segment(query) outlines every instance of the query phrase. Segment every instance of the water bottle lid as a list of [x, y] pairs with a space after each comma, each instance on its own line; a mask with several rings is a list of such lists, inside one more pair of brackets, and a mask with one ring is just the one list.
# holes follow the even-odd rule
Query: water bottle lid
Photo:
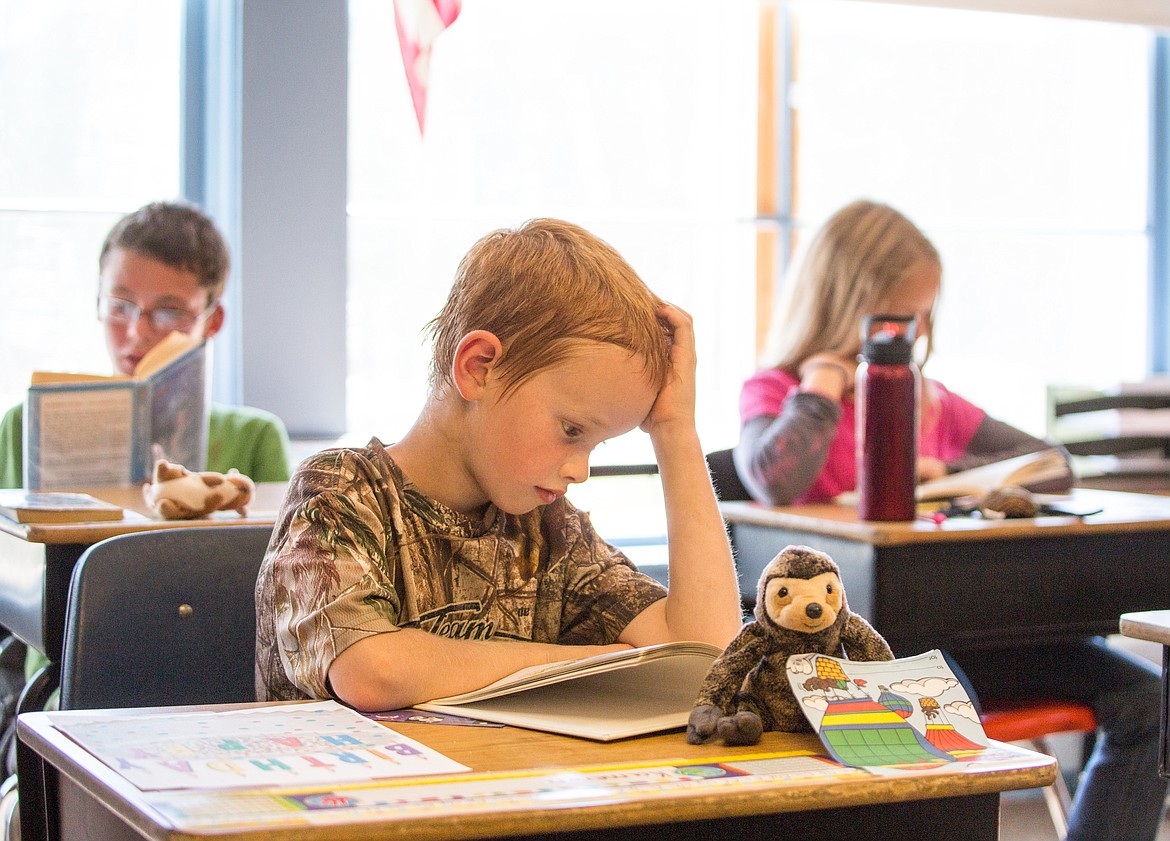
[[862, 354], [866, 362], [873, 364], [907, 364], [911, 362], [915, 333], [915, 318], [911, 316], [898, 316], [879, 314], [865, 315], [862, 330]]

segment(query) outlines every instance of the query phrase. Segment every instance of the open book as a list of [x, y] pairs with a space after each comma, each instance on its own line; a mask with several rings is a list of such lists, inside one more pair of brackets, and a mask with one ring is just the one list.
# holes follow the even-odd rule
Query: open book
[[1043, 450], [984, 465], [938, 478], [918, 485], [916, 492], [919, 501], [941, 500], [966, 496], [978, 496], [999, 488], [1010, 486], [1047, 490], [1044, 486], [1051, 483], [1062, 491], [1066, 490], [1072, 485], [1072, 473], [1061, 451], [1055, 448]]
[[148, 480], [156, 455], [198, 471], [205, 465], [207, 432], [207, 348], [203, 339], [174, 331], [141, 359], [133, 376], [106, 376], [60, 372], [34, 372], [27, 396], [24, 415], [24, 488], [31, 490], [55, 489], [135, 484]]
[[607, 741], [685, 726], [702, 682], [714, 660], [723, 652], [719, 647], [699, 642], [675, 642], [616, 652], [523, 669], [481, 689], [420, 704], [415, 708], [603, 741]]

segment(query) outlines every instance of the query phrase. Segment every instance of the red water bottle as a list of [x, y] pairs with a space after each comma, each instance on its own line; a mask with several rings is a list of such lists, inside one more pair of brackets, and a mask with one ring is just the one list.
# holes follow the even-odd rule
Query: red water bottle
[[856, 449], [860, 519], [878, 521], [911, 521], [916, 515], [918, 412], [921, 383], [920, 373], [912, 358], [915, 330], [914, 317], [870, 315], [865, 317], [862, 328], [862, 357], [856, 373]]

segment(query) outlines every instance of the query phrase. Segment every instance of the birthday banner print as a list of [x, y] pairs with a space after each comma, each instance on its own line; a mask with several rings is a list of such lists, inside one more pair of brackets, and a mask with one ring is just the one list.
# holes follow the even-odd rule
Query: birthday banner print
[[53, 715], [54, 726], [143, 791], [174, 789], [273, 786], [295, 786], [362, 781], [380, 778], [461, 772], [469, 768], [333, 701], [228, 711], [135, 716], [67, 713]]

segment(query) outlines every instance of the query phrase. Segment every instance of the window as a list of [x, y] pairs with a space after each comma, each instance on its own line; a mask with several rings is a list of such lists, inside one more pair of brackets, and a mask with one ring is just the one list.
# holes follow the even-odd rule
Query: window
[[[543, 2], [539, 0], [465, 0], [460, 18], [434, 42], [425, 137], [420, 138], [396, 43], [391, 4], [373, 0], [350, 0], [349, 413], [354, 440], [376, 434], [390, 441], [405, 431], [423, 403], [430, 350], [420, 329], [440, 310], [461, 255], [484, 233], [538, 216], [561, 217], [582, 225], [615, 246], [655, 291], [693, 313], [700, 342], [700, 429], [705, 445], [730, 446], [737, 434], [736, 401], [740, 385], [754, 365], [753, 310], [756, 8], [752, 5], [670, 0]], [[646, 435], [634, 433], [598, 449], [595, 463], [653, 461]]]
[[181, 0], [105, 0], [97, 5], [61, 1], [0, 0], [0, 215], [0, 251], [5, 257], [0, 282], [5, 299], [19, 298], [21, 306], [0, 307], [0, 412], [23, 399], [30, 371], [39, 368], [108, 372], [109, 365], [95, 311], [98, 249], [107, 231], [122, 214], [156, 198], [172, 198], [179, 194], [179, 70]]
[[926, 371], [997, 416], [1034, 433], [1043, 434], [1047, 383], [1106, 384], [1147, 375], [1148, 228], [1151, 33], [1142, 27], [1005, 14], [917, 8], [840, 0], [795, 0], [789, 3], [796, 59], [789, 97], [797, 143], [793, 173], [797, 241], [837, 208], [859, 196], [886, 202], [906, 213], [934, 240], [945, 268], [934, 354]]

